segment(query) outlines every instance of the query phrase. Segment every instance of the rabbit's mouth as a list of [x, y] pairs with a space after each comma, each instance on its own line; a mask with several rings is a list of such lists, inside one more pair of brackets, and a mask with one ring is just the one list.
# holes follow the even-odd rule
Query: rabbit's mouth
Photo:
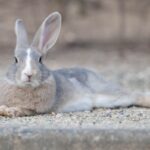
[[32, 80], [24, 82], [24, 85], [27, 86], [38, 87], [40, 84], [36, 81], [30, 81]]
[[29, 80], [24, 82], [25, 84], [29, 84], [29, 85], [33, 83], [31, 82], [33, 81]]
[[26, 82], [30, 84], [32, 82], [31, 78], [28, 78]]
[[21, 86], [25, 87], [26, 86], [30, 86], [35, 87], [39, 86], [39, 80], [33, 76], [29, 75], [31, 76], [27, 75], [23, 75], [22, 77], [21, 75], [21, 78], [17, 80], [17, 84], [19, 84]]
[[38, 81], [34, 80], [28, 80], [26, 81], [17, 81], [17, 85], [20, 87], [30, 87], [28, 86], [33, 87], [34, 87], [34, 88], [39, 86], [40, 84]]

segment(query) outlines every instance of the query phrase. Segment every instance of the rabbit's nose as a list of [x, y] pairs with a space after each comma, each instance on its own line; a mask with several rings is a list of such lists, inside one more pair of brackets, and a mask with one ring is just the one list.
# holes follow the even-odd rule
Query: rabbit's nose
[[28, 74], [26, 73], [24, 74], [28, 77], [29, 81], [31, 80], [32, 76], [32, 74]]

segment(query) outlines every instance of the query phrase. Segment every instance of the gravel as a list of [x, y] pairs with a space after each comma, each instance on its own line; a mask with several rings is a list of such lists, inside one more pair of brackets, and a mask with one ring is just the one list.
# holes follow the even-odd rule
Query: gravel
[[8, 129], [5, 127], [9, 126], [9, 128], [15, 128], [19, 127], [24, 128], [35, 128], [56, 129], [64, 129], [64, 128], [68, 129], [73, 128], [77, 129], [88, 128], [109, 129], [149, 129], [150, 127], [150, 109], [132, 107], [130, 108], [110, 109], [98, 109], [94, 110], [91, 112], [85, 111], [87, 112], [66, 113], [62, 114], [64, 113], [53, 114], [55, 113], [50, 114], [40, 115], [28, 117], [10, 118], [0, 117], [0, 128], [4, 128]]

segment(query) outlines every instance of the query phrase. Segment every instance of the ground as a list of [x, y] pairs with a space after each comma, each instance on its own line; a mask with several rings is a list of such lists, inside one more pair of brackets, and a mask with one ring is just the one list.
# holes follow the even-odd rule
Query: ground
[[150, 129], [150, 110], [142, 108], [138, 108], [132, 107], [133, 108], [107, 109], [98, 109], [91, 112], [82, 112], [59, 114], [52, 114], [40, 115], [32, 117], [9, 118], [1, 117], [0, 118], [1, 123], [0, 124], [0, 128], [9, 127], [9, 129], [14, 129], [19, 128], [23, 129], [24, 128], [31, 128], [58, 129], [88, 129], [86, 128], [92, 129], [90, 128], [99, 129], [108, 129], [106, 130], [115, 129], [144, 129]]

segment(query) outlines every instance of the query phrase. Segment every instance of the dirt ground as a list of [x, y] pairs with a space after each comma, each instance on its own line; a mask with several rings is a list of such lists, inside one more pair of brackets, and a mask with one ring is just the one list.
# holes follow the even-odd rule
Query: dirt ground
[[[48, 54], [46, 61], [46, 63], [51, 69], [55, 69], [65, 67], [71, 67], [76, 66], [85, 67], [96, 71], [107, 79], [120, 84], [124, 88], [128, 90], [141, 92], [145, 92], [149, 91], [150, 83], [149, 76], [150, 78], [150, 66], [149, 68], [150, 60], [150, 55], [149, 46], [142, 45], [140, 46], [129, 45], [125, 47], [108, 45], [94, 46], [89, 46], [76, 44], [72, 48], [72, 45], [62, 46], [61, 47], [57, 46], [53, 49], [58, 49]], [[108, 109], [104, 109], [102, 108], [94, 110], [91, 112], [82, 112], [63, 114], [52, 114], [40, 115], [32, 117], [13, 118], [13, 119], [2, 117], [0, 117], [0, 127], [6, 127], [7, 125], [15, 127], [19, 126], [28, 127], [60, 128], [149, 128], [150, 120], [150, 109], [145, 108], [141, 108], [131, 107], [132, 108]], [[8, 67], [8, 64], [13, 61], [12, 52], [7, 52], [0, 55], [0, 65], [1, 69], [0, 74], [2, 76]]]
[[0, 117], [0, 128], [5, 128], [5, 130], [8, 130], [14, 128], [39, 128], [50, 129], [68, 129], [72, 128], [76, 129], [80, 128], [80, 129], [84, 128], [107, 129], [148, 129], [150, 128], [149, 123], [150, 125], [150, 111], [149, 109], [139, 108], [131, 107], [133, 108], [110, 109], [98, 109], [91, 112], [86, 111], [86, 112], [67, 113], [61, 114], [63, 113], [57, 114], [52, 114], [40, 115], [32, 117], [11, 118], [8, 118]]

